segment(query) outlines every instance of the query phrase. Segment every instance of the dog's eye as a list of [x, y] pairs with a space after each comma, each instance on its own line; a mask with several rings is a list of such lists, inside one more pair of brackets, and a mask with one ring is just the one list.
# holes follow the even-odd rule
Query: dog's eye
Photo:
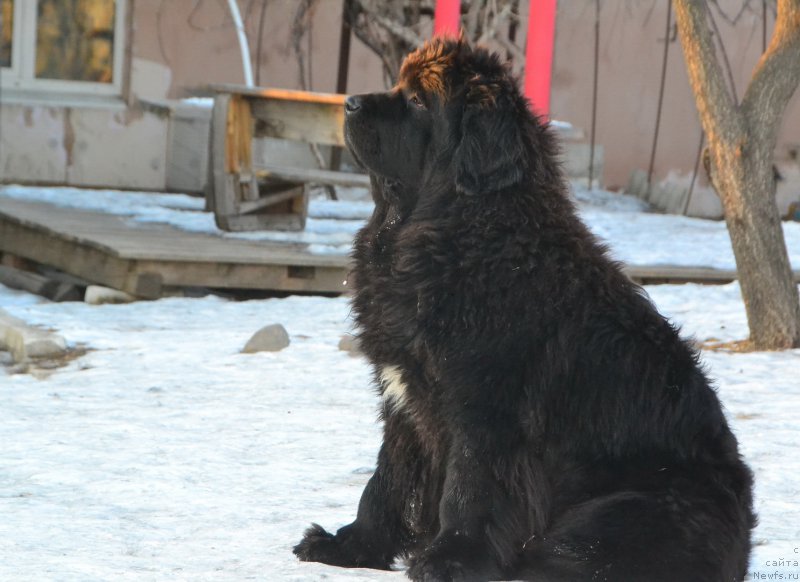
[[416, 107], [421, 109], [425, 109], [425, 105], [421, 99], [420, 99], [416, 93], [409, 98], [409, 103]]

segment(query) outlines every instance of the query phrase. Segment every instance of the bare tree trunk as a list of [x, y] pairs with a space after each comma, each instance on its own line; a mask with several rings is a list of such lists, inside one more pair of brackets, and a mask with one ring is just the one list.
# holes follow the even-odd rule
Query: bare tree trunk
[[783, 349], [800, 346], [800, 303], [797, 286], [793, 280], [775, 195], [776, 186], [772, 168], [774, 151], [781, 119], [788, 102], [800, 82], [800, 0], [778, 0], [776, 27], [770, 44], [757, 66], [742, 102], [738, 107], [726, 87], [707, 24], [707, 3], [694, 0], [673, 0], [677, 24], [689, 75], [703, 127], [708, 137], [711, 182], [721, 199], [735, 257], [753, 345], [757, 349]]

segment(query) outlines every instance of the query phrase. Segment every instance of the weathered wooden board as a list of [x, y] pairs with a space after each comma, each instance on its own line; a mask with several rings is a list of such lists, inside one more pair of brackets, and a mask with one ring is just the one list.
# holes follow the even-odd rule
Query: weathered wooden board
[[347, 95], [335, 93], [330, 93], [283, 89], [279, 88], [249, 87], [243, 85], [219, 83], [221, 84], [212, 84], [194, 91], [198, 95], [214, 95], [220, 93], [237, 94], [265, 99], [324, 104], [343, 106]]
[[183, 231], [166, 225], [130, 223], [122, 217], [99, 213], [60, 208], [49, 205], [3, 198], [0, 202], [0, 250], [57, 268], [80, 278], [148, 298], [161, 296], [163, 287], [196, 287], [255, 289], [296, 292], [341, 293], [347, 290], [344, 284], [349, 268], [349, 258], [342, 256], [309, 254], [303, 245], [246, 241]]
[[0, 282], [10, 288], [22, 290], [39, 295], [56, 302], [67, 301], [81, 301], [84, 295], [82, 286], [73, 283], [36, 273], [18, 269], [0, 264]]
[[303, 182], [334, 185], [341, 186], [370, 188], [370, 179], [368, 175], [355, 173], [316, 169], [309, 168], [289, 167], [267, 167], [256, 170], [256, 176], [260, 178], [272, 178], [294, 182]]
[[[633, 280], [642, 284], [685, 283], [714, 284], [723, 284], [735, 281], [738, 277], [737, 271], [730, 269], [719, 269], [707, 267], [693, 267], [662, 265], [650, 266], [631, 266], [625, 265], [622, 270]], [[800, 283], [800, 271], [793, 271], [795, 282]]]
[[252, 116], [256, 119], [254, 137], [273, 137], [319, 144], [345, 146], [343, 129], [344, 121], [344, 108], [340, 105], [300, 101], [296, 102], [280, 100], [251, 100]]

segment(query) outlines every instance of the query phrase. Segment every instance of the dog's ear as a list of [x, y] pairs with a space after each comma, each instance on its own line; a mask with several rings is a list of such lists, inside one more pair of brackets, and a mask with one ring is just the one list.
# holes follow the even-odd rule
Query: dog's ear
[[515, 91], [507, 77], [493, 82], [476, 74], [468, 83], [466, 89], [466, 103], [461, 122], [461, 139], [454, 156], [457, 191], [470, 195], [494, 192], [521, 182], [525, 172], [525, 149], [523, 139], [523, 120], [519, 112]]

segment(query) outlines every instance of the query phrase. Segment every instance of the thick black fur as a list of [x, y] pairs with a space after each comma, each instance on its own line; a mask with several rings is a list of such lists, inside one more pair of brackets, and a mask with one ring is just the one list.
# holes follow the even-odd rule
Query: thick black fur
[[[349, 98], [345, 131], [351, 151], [372, 175], [376, 212], [356, 239], [354, 308], [363, 350], [373, 365], [383, 400], [384, 437], [376, 469], [361, 498], [356, 520], [333, 535], [314, 525], [293, 551], [300, 559], [351, 567], [389, 568], [396, 557], [407, 557], [409, 578], [419, 581], [477, 581], [519, 578], [540, 581], [731, 582], [745, 577], [753, 525], [751, 473], [743, 462], [716, 395], [698, 363], [697, 354], [625, 275], [575, 215], [557, 161], [557, 148], [548, 126], [531, 114], [516, 85], [496, 56], [459, 41], [434, 41], [411, 56], [394, 91]], [[444, 93], [425, 91], [439, 78], [444, 81]], [[426, 68], [426, 59], [444, 66]]]

